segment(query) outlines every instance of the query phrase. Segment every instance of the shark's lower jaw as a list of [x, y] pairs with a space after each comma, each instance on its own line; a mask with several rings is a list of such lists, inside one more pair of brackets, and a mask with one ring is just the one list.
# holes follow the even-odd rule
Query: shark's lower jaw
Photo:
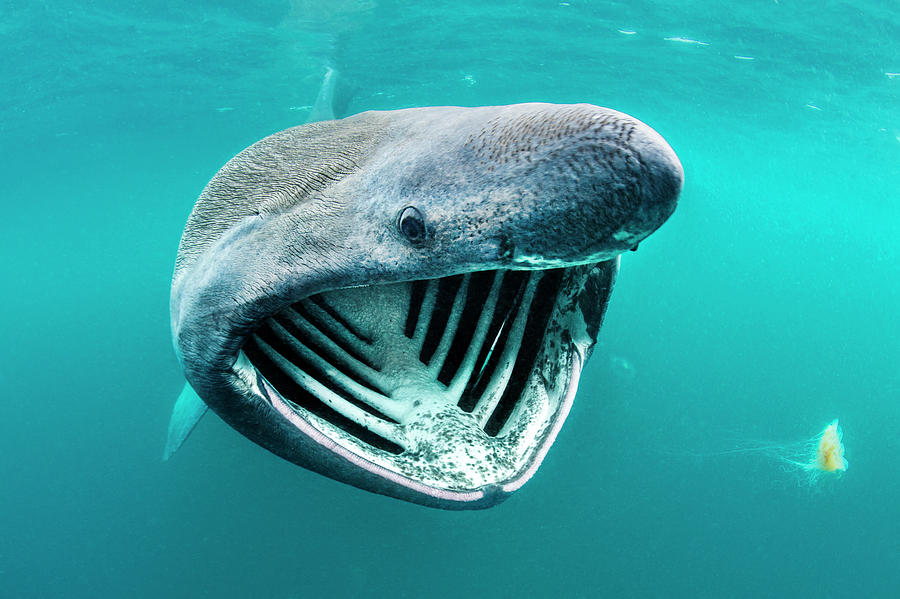
[[305, 298], [264, 321], [244, 345], [238, 364], [252, 369], [258, 392], [305, 436], [354, 465], [411, 491], [445, 501], [477, 502], [487, 493], [509, 494], [523, 484], [537, 469], [568, 413], [582, 366], [595, 340], [616, 269], [614, 262], [538, 271], [486, 271], [435, 279], [336, 290]]

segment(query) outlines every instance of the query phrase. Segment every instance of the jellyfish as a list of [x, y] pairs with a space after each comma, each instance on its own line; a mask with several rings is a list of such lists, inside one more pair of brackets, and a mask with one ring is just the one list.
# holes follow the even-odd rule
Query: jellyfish
[[807, 468], [813, 468], [820, 471], [827, 472], [847, 471], [848, 463], [844, 455], [844, 447], [842, 441], [842, 433], [837, 418], [822, 431], [819, 437], [814, 461], [807, 465]]
[[813, 484], [818, 483], [822, 476], [840, 474], [847, 470], [848, 464], [842, 439], [843, 435], [837, 418], [822, 430], [820, 434], [806, 442], [803, 447], [807, 458], [799, 460], [790, 455], [782, 455], [781, 459], [787, 464], [797, 468], [802, 473], [806, 474], [806, 483]]
[[782, 464], [785, 470], [795, 472], [800, 476], [801, 482], [813, 487], [825, 477], [833, 478], [840, 475], [847, 470], [848, 464], [842, 439], [843, 435], [837, 418], [830, 423], [817, 435], [808, 440], [789, 444], [767, 443], [752, 442], [748, 445], [707, 455], [746, 454], [760, 454], [776, 460]]

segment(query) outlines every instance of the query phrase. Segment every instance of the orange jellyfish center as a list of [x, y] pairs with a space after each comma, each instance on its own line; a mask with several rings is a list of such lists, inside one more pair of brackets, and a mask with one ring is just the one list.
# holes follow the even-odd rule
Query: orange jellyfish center
[[816, 465], [821, 470], [829, 472], [833, 472], [846, 469], [845, 463], [843, 455], [843, 448], [836, 423], [833, 423], [824, 430], [821, 437], [818, 448]]

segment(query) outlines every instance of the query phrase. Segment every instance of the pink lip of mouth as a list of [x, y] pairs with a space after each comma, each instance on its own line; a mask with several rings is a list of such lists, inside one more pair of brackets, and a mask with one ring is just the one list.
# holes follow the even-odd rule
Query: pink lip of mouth
[[511, 493], [517, 490], [531, 478], [542, 463], [549, 449], [553, 444], [567, 417], [572, 405], [577, 391], [582, 365], [581, 355], [576, 352], [573, 357], [578, 362], [572, 366], [572, 373], [565, 396], [560, 405], [559, 411], [552, 426], [542, 444], [538, 449], [528, 468], [517, 478], [505, 483], [501, 487], [504, 492]]

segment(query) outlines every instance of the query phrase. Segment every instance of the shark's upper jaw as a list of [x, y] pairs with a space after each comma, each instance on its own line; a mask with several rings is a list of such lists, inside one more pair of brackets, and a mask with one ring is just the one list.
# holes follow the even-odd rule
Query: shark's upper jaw
[[261, 323], [246, 341], [236, 367], [241, 377], [256, 382], [250, 386], [303, 436], [352, 465], [401, 487], [425, 504], [439, 501], [462, 504], [481, 501], [486, 494], [505, 495], [522, 485], [537, 468], [568, 412], [583, 362], [592, 347], [616, 269], [616, 261], [560, 269], [524, 271], [485, 271], [434, 279], [337, 290], [306, 297]]

